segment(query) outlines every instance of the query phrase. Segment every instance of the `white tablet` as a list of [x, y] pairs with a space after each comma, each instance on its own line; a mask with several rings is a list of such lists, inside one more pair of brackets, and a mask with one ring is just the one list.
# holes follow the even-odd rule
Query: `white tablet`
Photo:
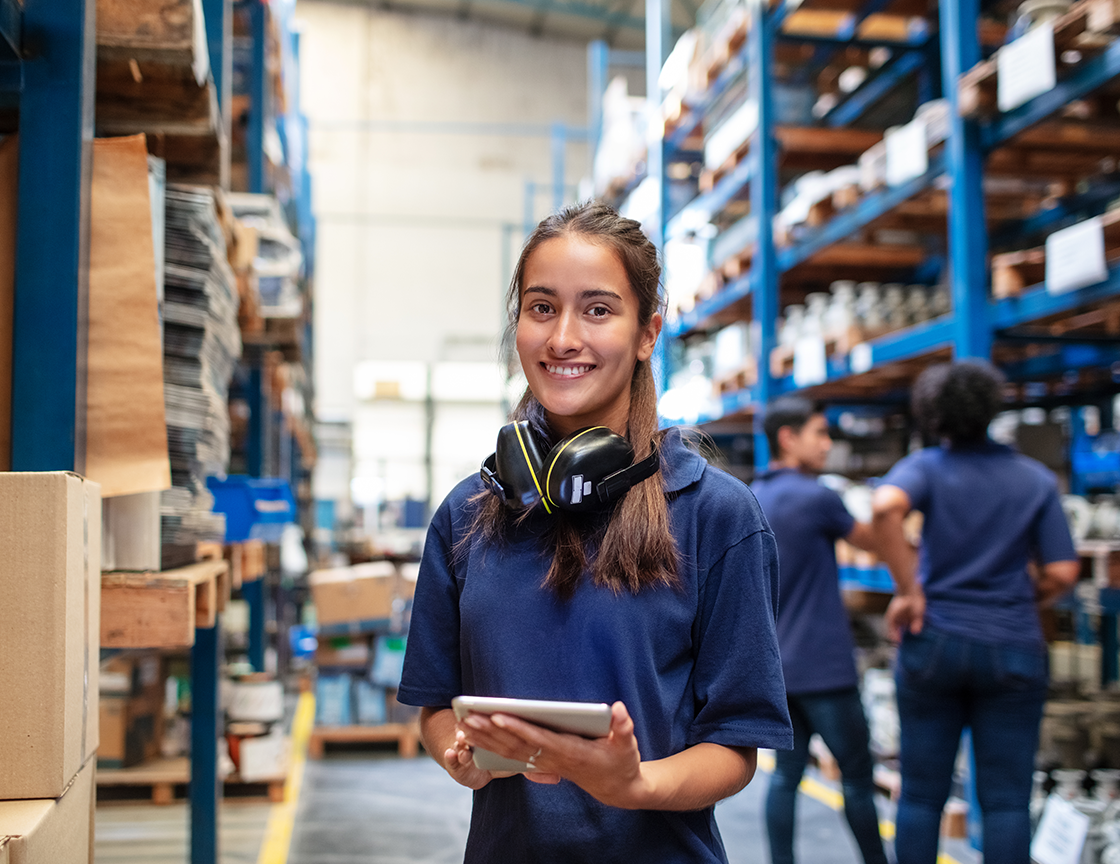
[[[604, 737], [610, 730], [611, 707], [604, 703], [588, 703], [473, 696], [458, 696], [451, 701], [456, 718], [463, 721], [470, 713], [490, 714], [503, 713], [521, 718], [554, 731], [571, 733], [590, 738]], [[475, 748], [473, 756], [475, 766], [483, 770], [523, 772], [537, 770], [534, 766], [524, 762], [505, 758], [486, 750]]]

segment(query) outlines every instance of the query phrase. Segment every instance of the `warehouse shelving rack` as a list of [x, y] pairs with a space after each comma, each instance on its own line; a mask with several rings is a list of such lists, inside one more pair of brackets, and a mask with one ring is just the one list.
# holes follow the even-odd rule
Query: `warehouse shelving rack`
[[[826, 116], [820, 135], [852, 119], [910, 76], [917, 76], [918, 104], [934, 95], [928, 69], [940, 67], [941, 92], [949, 101], [949, 131], [942, 149], [931, 152], [926, 172], [898, 186], [879, 188], [779, 249], [772, 228], [778, 210], [782, 128], [777, 124], [774, 103], [774, 49], [781, 38], [813, 44], [815, 60], [844, 48], [867, 16], [904, 5], [890, 0], [854, 0], [849, 4], [827, 4], [851, 13], [844, 29], [832, 38], [784, 34], [781, 27], [794, 9], [814, 8], [814, 2], [760, 2], [749, 3], [749, 26], [744, 43], [700, 100], [661, 140], [666, 162], [695, 160], [694, 139], [707, 111], [742, 68], [748, 71], [749, 93], [759, 110], [747, 157], [677, 214], [661, 213], [657, 235], [675, 236], [699, 215], [701, 221], [747, 193], [755, 224], [747, 271], [667, 325], [668, 336], [680, 340], [752, 316], [758, 323], [757, 384], [722, 396], [720, 409], [700, 422], [736, 418], [745, 423], [774, 395], [798, 392], [835, 402], [902, 404], [915, 374], [931, 362], [951, 358], [990, 358], [1004, 369], [1010, 381], [1021, 385], [1020, 405], [1081, 405], [1112, 397], [1119, 390], [1120, 326], [1104, 323], [1120, 299], [1120, 268], [1111, 261], [1105, 281], [1064, 293], [1049, 293], [1043, 283], [1029, 286], [1017, 296], [990, 300], [988, 246], [1020, 250], [1046, 233], [1100, 213], [1119, 191], [1114, 174], [1065, 196], [1046, 209], [997, 221], [986, 209], [984, 178], [991, 171], [1008, 169], [992, 156], [1026, 140], [1066, 105], [1107, 88], [1114, 100], [1120, 73], [1120, 38], [1079, 63], [1051, 89], [1013, 110], [987, 117], [961, 116], [960, 81], [1003, 36], [980, 27], [980, 0], [939, 0], [937, 17], [907, 45], [863, 40], [895, 50], [891, 61]], [[933, 281], [944, 267], [953, 300], [951, 314], [868, 340], [859, 351], [829, 358], [824, 383], [799, 388], [790, 376], [774, 376], [769, 361], [776, 342], [782, 283], [801, 268], [914, 199], [930, 202], [943, 196], [945, 225], [945, 242], [912, 261], [911, 274]], [[1117, 591], [1096, 581], [1091, 604], [1099, 614], [1103, 681], [1117, 680]], [[870, 590], [891, 590], [883, 572], [845, 574]], [[766, 438], [754, 422], [755, 466], [765, 467], [769, 459]], [[1083, 631], [1085, 606], [1080, 600], [1074, 603]], [[657, 0], [651, 0], [647, 15], [658, 10]], [[1037, 383], [1059, 379], [1058, 387]]]
[[[17, 116], [20, 139], [15, 288], [13, 311], [11, 469], [19, 471], [84, 471], [88, 304], [90, 167], [95, 116], [94, 106], [96, 47], [95, 3], [91, 0], [0, 0], [0, 112]], [[212, 608], [191, 632], [191, 689], [193, 697], [190, 784], [190, 859], [193, 864], [218, 861], [217, 815], [220, 792], [217, 764], [219, 721], [218, 679], [222, 640], [220, 614]], [[210, 62], [220, 112], [228, 135], [232, 70], [232, 0], [202, 0]], [[299, 179], [301, 239], [313, 244], [314, 226], [310, 216], [310, 182], [304, 169]], [[259, 134], [254, 141], [258, 153], [264, 148]], [[132, 633], [131, 638], [144, 642], [142, 634]], [[302, 150], [306, 154], [306, 122]], [[263, 82], [263, 61], [257, 69]]]
[[[938, 18], [900, 40], [852, 39], [867, 16], [901, 4], [877, 1], [849, 3], [846, 25], [832, 37], [783, 32], [783, 24], [792, 11], [815, 6], [784, 1], [771, 4], [750, 3], [747, 37], [701, 98], [662, 139], [666, 162], [695, 160], [694, 140], [706, 111], [744, 68], [748, 71], [749, 95], [758, 105], [758, 122], [746, 156], [711, 189], [659, 223], [670, 238], [693, 219], [720, 212], [730, 202], [748, 195], [755, 223], [748, 270], [668, 324], [667, 334], [678, 340], [751, 316], [759, 323], [758, 380], [754, 386], [723, 395], [720, 409], [700, 422], [735, 417], [745, 420], [776, 394], [804, 391], [815, 396], [849, 403], [899, 401], [916, 372], [934, 359], [992, 357], [1014, 381], [1031, 381], [1081, 368], [1108, 367], [1119, 358], [1120, 338], [1109, 332], [1057, 332], [1040, 327], [1108, 304], [1120, 295], [1120, 272], [1111, 268], [1107, 282], [1062, 294], [1050, 294], [1038, 284], [1015, 298], [989, 300], [989, 227], [984, 198], [985, 161], [993, 152], [1017, 143], [1030, 128], [1052, 117], [1067, 103], [1098, 91], [1120, 76], [1120, 41], [1082, 62], [1052, 90], [1007, 113], [989, 119], [963, 118], [958, 108], [960, 78], [982, 60], [983, 49], [998, 46], [1003, 34], [977, 25], [982, 7], [978, 0], [941, 0]], [[927, 172], [900, 185], [876, 190], [782, 248], [775, 243], [772, 225], [778, 210], [780, 161], [794, 151], [786, 141], [790, 128], [777, 125], [774, 104], [774, 45], [791, 41], [814, 45], [814, 61], [854, 44], [892, 48], [893, 59], [828, 114], [813, 134], [830, 135], [911, 76], [917, 77], [918, 102], [934, 95], [929, 69], [940, 67], [942, 92], [950, 104], [949, 133], [943, 148], [931, 152]], [[946, 270], [954, 308], [950, 315], [868, 340], [858, 353], [829, 358], [826, 381], [811, 388], [798, 388], [791, 377], [773, 376], [768, 359], [775, 346], [782, 283], [825, 261], [839, 268], [850, 260], [844, 242], [915, 199], [929, 202], [939, 195], [944, 197], [945, 239], [940, 248], [919, 250], [910, 262], [899, 258], [894, 269], [931, 281]], [[1025, 218], [1007, 219], [991, 227], [991, 240], [1007, 248], [1069, 222], [1099, 213], [1117, 190], [1109, 179]], [[769, 460], [765, 437], [755, 431], [755, 463], [762, 467]]]

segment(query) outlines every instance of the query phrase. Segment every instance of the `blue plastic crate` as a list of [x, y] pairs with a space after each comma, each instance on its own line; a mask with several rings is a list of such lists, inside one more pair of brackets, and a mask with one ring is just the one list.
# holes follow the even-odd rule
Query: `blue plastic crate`
[[259, 539], [268, 542], [279, 542], [285, 525], [296, 521], [297, 512], [295, 499], [288, 481], [274, 478], [257, 478], [235, 475], [223, 479], [207, 477], [207, 486], [214, 497], [213, 511], [226, 514], [225, 543], [241, 542], [250, 539]]

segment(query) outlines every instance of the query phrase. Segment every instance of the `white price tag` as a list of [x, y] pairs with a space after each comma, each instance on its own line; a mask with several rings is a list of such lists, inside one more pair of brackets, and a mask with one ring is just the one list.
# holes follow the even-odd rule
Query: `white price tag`
[[896, 186], [926, 173], [928, 169], [928, 152], [925, 119], [919, 118], [889, 133], [886, 137], [886, 180], [889, 186]]
[[799, 387], [804, 387], [822, 383], [827, 379], [827, 358], [824, 340], [818, 337], [803, 337], [796, 342], [794, 349], [793, 376], [795, 384]]
[[997, 104], [1001, 112], [1009, 111], [1054, 88], [1056, 84], [1056, 70], [1053, 25], [1045, 22], [999, 50], [997, 56]]
[[1102, 222], [1100, 217], [1095, 217], [1049, 235], [1046, 241], [1045, 283], [1048, 293], [1058, 294], [1074, 290], [1104, 281], [1108, 278]]
[[852, 374], [861, 374], [870, 370], [873, 365], [873, 354], [872, 347], [869, 343], [861, 342], [852, 347], [850, 354], [850, 366]]
[[1053, 794], [1047, 799], [1044, 811], [1030, 848], [1030, 858], [1040, 864], [1079, 864], [1090, 821], [1088, 816], [1077, 811], [1069, 802]]

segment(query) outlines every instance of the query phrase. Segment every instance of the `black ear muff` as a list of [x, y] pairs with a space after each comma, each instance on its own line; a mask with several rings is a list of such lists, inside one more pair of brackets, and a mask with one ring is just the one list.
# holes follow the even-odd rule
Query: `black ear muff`
[[548, 514], [557, 509], [575, 512], [587, 512], [605, 508], [621, 498], [630, 488], [656, 473], [660, 464], [656, 448], [644, 459], [635, 464], [633, 449], [627, 440], [606, 427], [591, 427], [579, 430], [556, 444], [543, 459], [527, 420], [505, 425], [500, 431], [495, 453], [486, 459], [480, 471], [483, 481], [509, 508], [527, 508], [540, 501]]
[[545, 489], [547, 502], [558, 508], [575, 512], [585, 512], [603, 509], [618, 500], [633, 486], [657, 472], [659, 459], [656, 449], [645, 459], [635, 465], [633, 449], [627, 440], [606, 427], [591, 427], [576, 432], [557, 444], [546, 459]]
[[[487, 485], [501, 497], [508, 506], [516, 508], [526, 508], [544, 498], [544, 488], [540, 481], [541, 469], [544, 462], [528, 421], [519, 421], [502, 427], [499, 433], [495, 453], [483, 464], [482, 475]], [[550, 513], [548, 502], [544, 502], [546, 508]]]

